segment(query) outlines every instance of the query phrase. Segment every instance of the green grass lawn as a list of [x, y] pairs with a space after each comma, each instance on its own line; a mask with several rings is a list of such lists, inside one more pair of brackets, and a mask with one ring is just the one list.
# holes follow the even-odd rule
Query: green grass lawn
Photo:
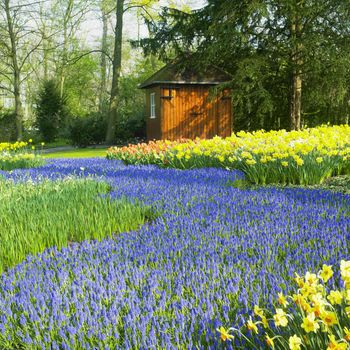
[[44, 159], [45, 158], [80, 158], [99, 157], [105, 157], [106, 155], [107, 148], [100, 148], [96, 149], [86, 148], [79, 148], [77, 149], [64, 151], [60, 151], [43, 154]]

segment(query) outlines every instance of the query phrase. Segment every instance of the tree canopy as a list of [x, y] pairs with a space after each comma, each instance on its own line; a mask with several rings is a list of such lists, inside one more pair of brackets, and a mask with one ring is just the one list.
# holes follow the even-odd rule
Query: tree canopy
[[191, 56], [191, 65], [194, 61], [200, 67], [214, 66], [223, 70], [232, 78], [228, 85], [232, 89], [236, 125], [237, 129], [276, 128], [284, 127], [295, 129], [306, 123], [310, 125], [326, 122], [340, 123], [348, 121], [350, 96], [349, 92], [350, 62], [350, 2], [346, 0], [209, 0], [204, 8], [190, 13], [165, 7], [158, 22], [149, 24], [151, 31], [151, 37], [140, 41], [145, 53], [155, 53], [165, 60], [171, 59]]

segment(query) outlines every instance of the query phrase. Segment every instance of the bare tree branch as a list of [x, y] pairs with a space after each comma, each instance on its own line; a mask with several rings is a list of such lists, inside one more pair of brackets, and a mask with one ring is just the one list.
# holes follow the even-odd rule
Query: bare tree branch
[[12, 94], [14, 94], [14, 91], [7, 87], [3, 85], [0, 85], [0, 89], [3, 90], [10, 92]]
[[74, 64], [84, 57], [93, 53], [95, 53], [97, 52], [105, 54], [108, 59], [112, 62], [113, 62], [113, 60], [111, 56], [106, 52], [100, 49], [94, 49], [96, 50], [91, 50], [75, 57], [67, 61], [67, 63], [71, 65]]

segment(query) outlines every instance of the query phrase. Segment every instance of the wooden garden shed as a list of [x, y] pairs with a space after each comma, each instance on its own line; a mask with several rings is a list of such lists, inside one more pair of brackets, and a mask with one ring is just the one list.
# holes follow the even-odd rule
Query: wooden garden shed
[[168, 64], [148, 79], [142, 83], [139, 87], [146, 90], [146, 106], [147, 136], [148, 140], [156, 140], [163, 139], [174, 140], [182, 138], [186, 138], [193, 139], [197, 137], [204, 138], [211, 138], [217, 135], [224, 137], [230, 136], [232, 132], [232, 116], [230, 92], [226, 90], [216, 94], [213, 92], [213, 88], [219, 84], [229, 80], [227, 76], [218, 70], [214, 69], [201, 73], [195, 71], [180, 64]]

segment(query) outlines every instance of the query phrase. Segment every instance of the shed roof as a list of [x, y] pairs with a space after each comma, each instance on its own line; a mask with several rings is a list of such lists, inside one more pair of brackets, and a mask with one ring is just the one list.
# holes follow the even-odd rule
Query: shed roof
[[154, 85], [165, 84], [172, 84], [195, 85], [216, 85], [230, 80], [230, 77], [225, 73], [217, 68], [212, 67], [203, 71], [199, 71], [192, 67], [186, 66], [181, 62], [167, 64], [149, 78], [139, 85], [139, 88], [143, 89]]

